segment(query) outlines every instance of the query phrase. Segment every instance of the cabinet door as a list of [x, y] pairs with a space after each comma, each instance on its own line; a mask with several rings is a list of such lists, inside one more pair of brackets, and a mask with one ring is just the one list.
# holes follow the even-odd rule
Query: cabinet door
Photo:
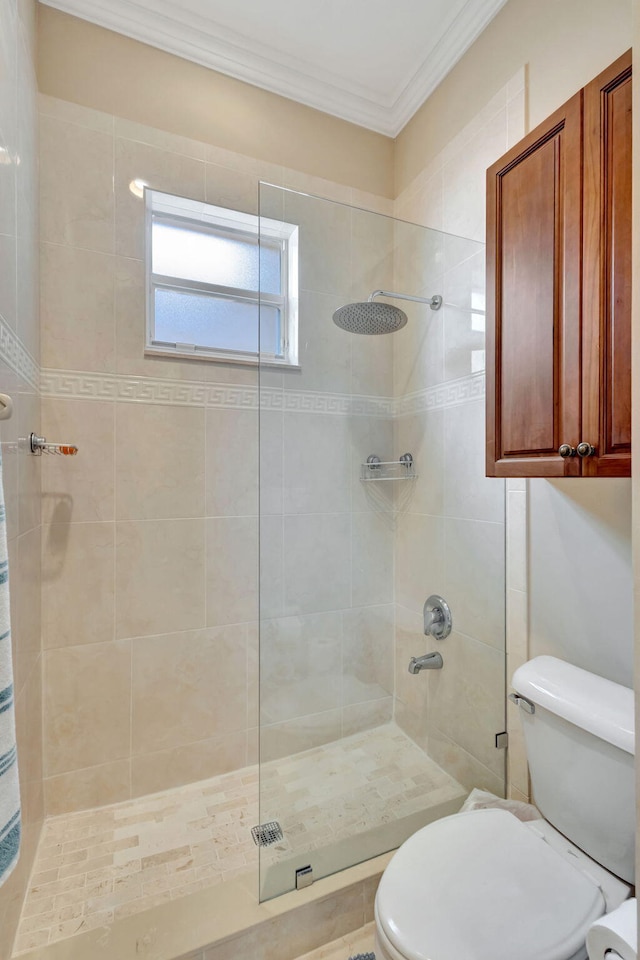
[[631, 191], [632, 175], [631, 150], [631, 55], [629, 51], [584, 89], [584, 242], [583, 265], [583, 418], [582, 439], [595, 447], [596, 453], [583, 461], [583, 474], [590, 476], [631, 476]]
[[580, 458], [561, 458], [557, 452], [563, 442], [575, 447], [580, 438], [580, 341], [582, 109], [582, 93], [577, 94], [487, 171], [487, 476], [549, 477], [581, 474]]

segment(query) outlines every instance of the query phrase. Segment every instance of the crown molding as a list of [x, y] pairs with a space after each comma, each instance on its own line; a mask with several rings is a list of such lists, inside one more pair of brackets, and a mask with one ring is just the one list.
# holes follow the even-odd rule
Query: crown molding
[[394, 102], [392, 110], [396, 136], [403, 128], [480, 35], [508, 0], [473, 0], [473, 4], [468, 2], [453, 23]]
[[507, 0], [469, 0], [433, 50], [429, 50], [422, 65], [400, 92], [394, 90], [390, 97], [378, 97], [363, 86], [351, 82], [339, 87], [310, 64], [253, 41], [206, 18], [184, 10], [177, 0], [40, 0], [46, 5], [274, 93], [390, 137], [396, 136], [492, 19]]

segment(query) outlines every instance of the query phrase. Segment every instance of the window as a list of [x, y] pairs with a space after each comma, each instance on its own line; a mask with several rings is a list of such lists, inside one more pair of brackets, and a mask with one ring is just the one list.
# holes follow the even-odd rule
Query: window
[[146, 189], [147, 309], [146, 353], [255, 363], [259, 358], [275, 365], [297, 365], [297, 315], [298, 309], [297, 226]]

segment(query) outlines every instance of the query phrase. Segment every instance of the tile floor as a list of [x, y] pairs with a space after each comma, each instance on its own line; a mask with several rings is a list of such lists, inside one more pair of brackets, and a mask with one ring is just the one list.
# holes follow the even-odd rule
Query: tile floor
[[284, 831], [284, 841], [263, 849], [263, 863], [267, 865], [397, 820], [466, 793], [392, 723], [262, 766], [260, 816], [258, 812], [258, 767], [251, 767], [151, 796], [49, 819], [44, 825], [13, 955], [81, 933], [258, 868], [258, 853], [249, 830], [260, 821], [278, 819]]
[[359, 929], [345, 936], [325, 945], [298, 958], [298, 960], [345, 960], [358, 954], [366, 954], [374, 951], [374, 934], [375, 924], [372, 922]]
[[282, 841], [264, 849], [262, 863], [267, 867], [298, 853], [316, 850], [381, 827], [388, 822], [401, 820], [426, 809], [459, 797], [461, 802], [468, 792], [432, 761], [395, 724], [391, 723], [330, 744], [263, 765], [260, 788], [260, 813], [262, 822], [277, 820], [282, 826], [284, 837]]

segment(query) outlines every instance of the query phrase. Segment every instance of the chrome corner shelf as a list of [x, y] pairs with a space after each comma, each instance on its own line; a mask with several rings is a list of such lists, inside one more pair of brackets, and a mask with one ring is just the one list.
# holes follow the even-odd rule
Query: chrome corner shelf
[[376, 455], [369, 456], [366, 462], [361, 464], [361, 472], [360, 479], [365, 482], [376, 481], [411, 480], [415, 480], [418, 476], [411, 453], [405, 453], [396, 461], [383, 461]]
[[77, 446], [65, 443], [58, 443], [48, 442], [45, 437], [41, 437], [32, 432], [29, 436], [29, 448], [31, 453], [38, 456], [44, 454], [68, 456], [75, 456], [78, 452]]

